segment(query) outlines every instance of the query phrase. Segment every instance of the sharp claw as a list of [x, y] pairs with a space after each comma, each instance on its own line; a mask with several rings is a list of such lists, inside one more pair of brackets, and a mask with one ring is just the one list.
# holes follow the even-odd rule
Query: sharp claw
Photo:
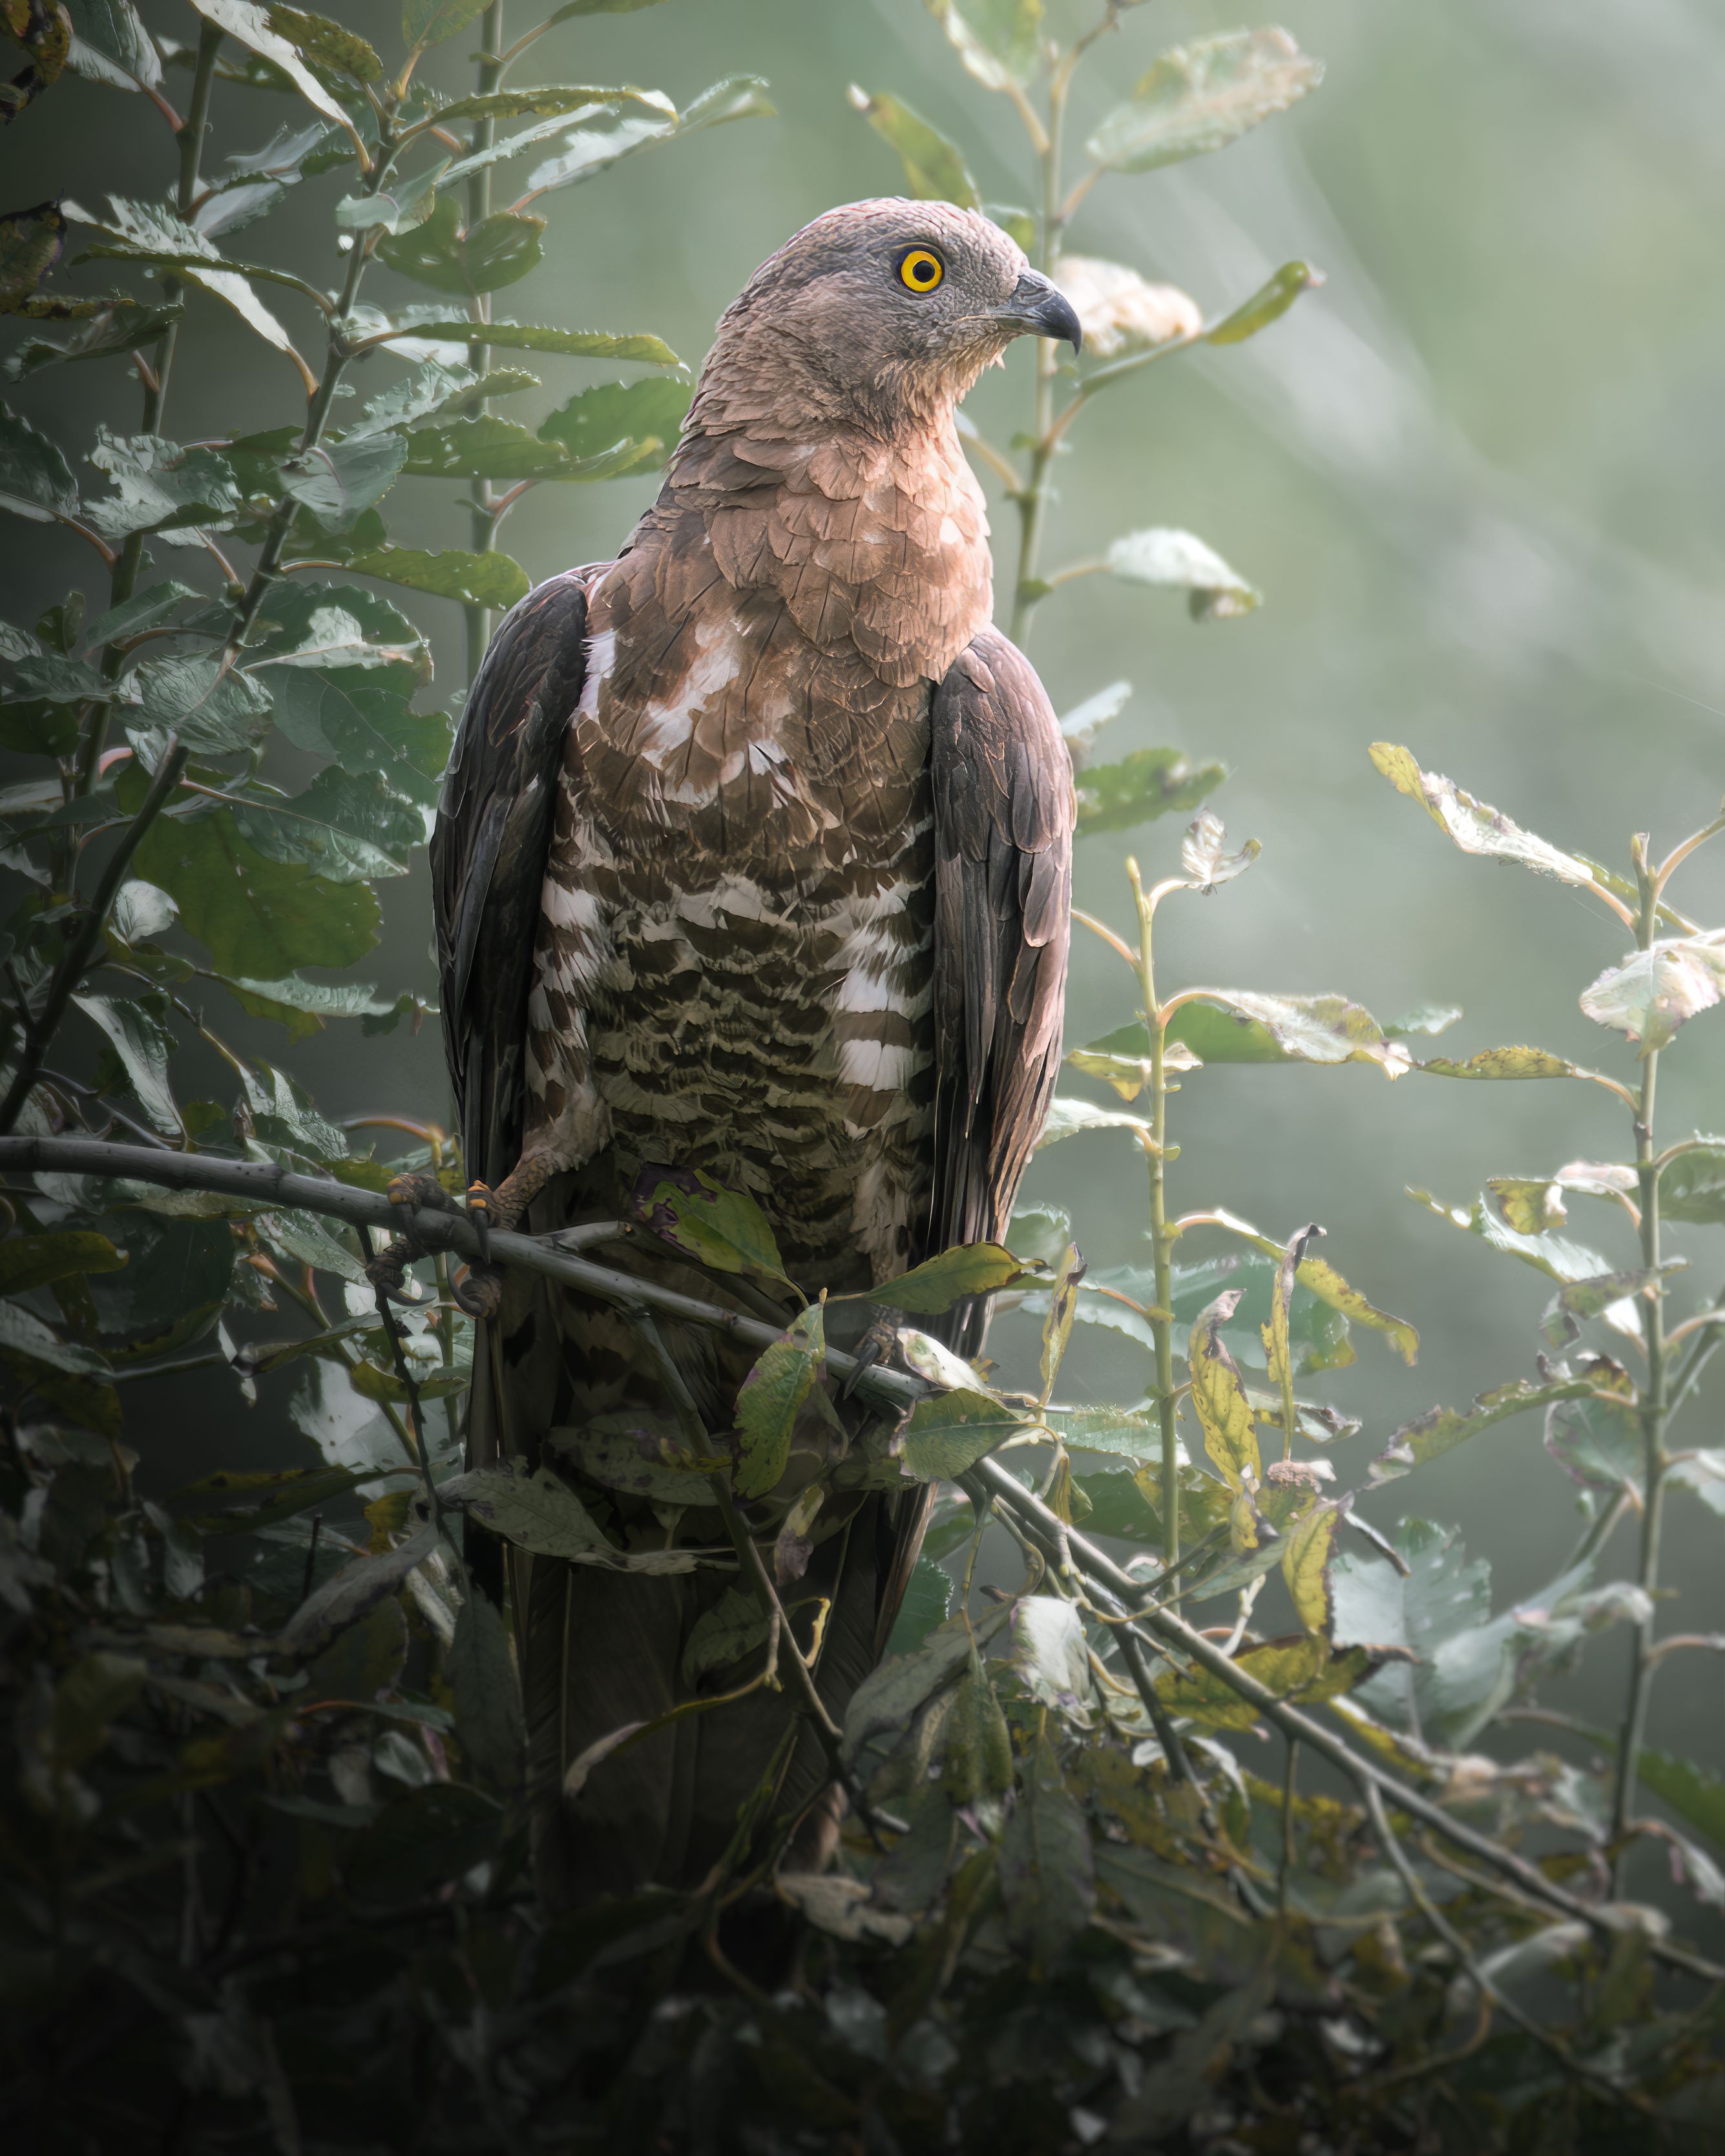
[[490, 1256], [489, 1235], [495, 1197], [490, 1188], [482, 1182], [475, 1181], [467, 1190], [466, 1203], [467, 1217], [474, 1227], [481, 1263], [488, 1264]]
[[485, 1319], [494, 1318], [502, 1305], [502, 1274], [492, 1268], [473, 1265], [458, 1270], [451, 1280], [451, 1294], [460, 1307], [471, 1317]]

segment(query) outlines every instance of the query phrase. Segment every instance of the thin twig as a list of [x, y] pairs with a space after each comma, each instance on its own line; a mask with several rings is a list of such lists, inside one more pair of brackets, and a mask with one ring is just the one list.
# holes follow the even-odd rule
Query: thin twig
[[1432, 1901], [1388, 1821], [1379, 1789], [1374, 1781], [1363, 1792], [1375, 1833], [1413, 1904], [1439, 1938], [1448, 1947], [1477, 1993], [1553, 2057], [1568, 2075], [1587, 2084], [1610, 2102], [1640, 2115], [1648, 2115], [1649, 2107], [1575, 2056], [1557, 2036], [1496, 1987], [1481, 1967], [1466, 1940]]

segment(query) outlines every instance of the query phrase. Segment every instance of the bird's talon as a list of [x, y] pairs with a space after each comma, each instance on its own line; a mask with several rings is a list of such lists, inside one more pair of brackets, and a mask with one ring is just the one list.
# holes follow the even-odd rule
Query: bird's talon
[[489, 1235], [496, 1205], [495, 1194], [484, 1182], [476, 1181], [469, 1187], [466, 1199], [466, 1214], [474, 1228], [481, 1263], [488, 1263], [490, 1254]]
[[451, 1291], [458, 1306], [470, 1317], [483, 1319], [494, 1319], [502, 1306], [502, 1276], [500, 1270], [481, 1263], [459, 1269], [451, 1278]]

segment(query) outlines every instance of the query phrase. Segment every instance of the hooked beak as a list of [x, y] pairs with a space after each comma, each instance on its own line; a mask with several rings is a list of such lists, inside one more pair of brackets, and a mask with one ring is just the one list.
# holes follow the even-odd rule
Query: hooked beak
[[1005, 305], [999, 310], [996, 319], [1016, 330], [1069, 341], [1076, 356], [1082, 348], [1082, 330], [1077, 314], [1069, 300], [1050, 280], [1034, 270], [1026, 270]]

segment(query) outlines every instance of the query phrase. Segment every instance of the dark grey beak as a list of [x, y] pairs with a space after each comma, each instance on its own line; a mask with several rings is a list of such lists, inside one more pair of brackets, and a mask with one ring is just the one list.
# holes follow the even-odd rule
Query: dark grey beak
[[1075, 356], [1083, 347], [1080, 322], [1069, 300], [1050, 280], [1034, 270], [1026, 270], [1007, 302], [999, 311], [997, 319], [1021, 331], [1070, 342]]

